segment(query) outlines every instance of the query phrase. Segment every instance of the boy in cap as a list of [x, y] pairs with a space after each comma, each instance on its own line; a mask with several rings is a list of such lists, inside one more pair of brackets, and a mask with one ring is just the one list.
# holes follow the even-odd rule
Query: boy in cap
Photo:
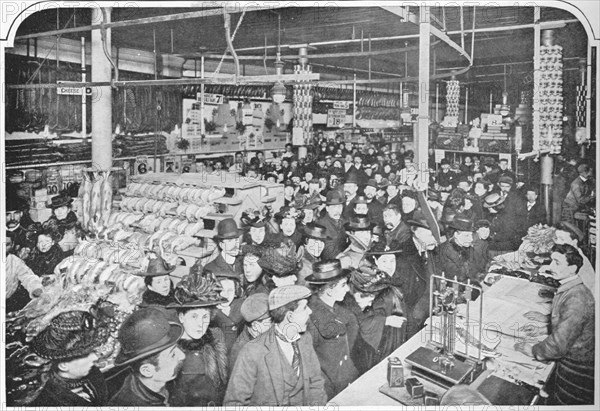
[[186, 354], [176, 345], [183, 333], [182, 325], [174, 322], [170, 322], [164, 312], [156, 308], [148, 307], [136, 311], [127, 318], [122, 324], [118, 334], [118, 340], [121, 346], [120, 352], [115, 361], [115, 367], [128, 365], [132, 371], [126, 378], [120, 390], [113, 396], [107, 405], [114, 406], [169, 406], [166, 386], [167, 382], [176, 379]]
[[307, 304], [311, 293], [307, 287], [296, 285], [291, 285], [274, 289], [269, 295], [268, 304], [273, 323], [270, 329], [242, 347], [232, 371], [224, 402], [224, 406], [248, 405], [291, 406], [325, 405], [327, 398], [318, 358], [314, 350], [311, 335], [305, 332], [311, 311]]
[[32, 340], [31, 347], [34, 352], [41, 357], [50, 360], [52, 365], [49, 378], [37, 396], [29, 405], [37, 407], [43, 406], [48, 407], [66, 406], [71, 407], [95, 407], [104, 406], [108, 399], [108, 393], [104, 376], [96, 366], [98, 357], [94, 351], [108, 340], [110, 330], [105, 325], [97, 324], [96, 320], [89, 312], [81, 311], [68, 311], [60, 314], [53, 319], [47, 327]]
[[268, 294], [262, 293], [258, 293], [252, 295], [245, 299], [241, 306], [241, 314], [245, 322], [245, 326], [236, 340], [229, 354], [229, 370], [233, 369], [237, 358], [240, 351], [245, 344], [253, 340], [270, 328], [272, 324], [272, 320], [269, 312], [268, 303]]

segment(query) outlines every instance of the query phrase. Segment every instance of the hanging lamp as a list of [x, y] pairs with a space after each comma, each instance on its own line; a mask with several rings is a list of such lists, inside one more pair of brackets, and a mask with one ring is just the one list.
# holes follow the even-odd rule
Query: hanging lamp
[[[283, 103], [286, 97], [286, 89], [281, 81], [277, 81], [271, 90], [271, 96], [274, 102], [278, 104]], [[276, 60], [274, 64], [276, 69], [276, 75], [280, 77], [283, 73], [284, 64], [281, 60], [280, 41], [280, 34], [281, 30], [280, 25], [281, 17], [282, 16], [278, 15], [278, 40], [277, 49]]]
[[502, 104], [500, 110], [500, 114], [504, 117], [508, 116], [510, 113], [510, 107], [508, 104], [507, 82], [506, 79], [506, 65], [504, 65], [504, 90], [502, 94]]

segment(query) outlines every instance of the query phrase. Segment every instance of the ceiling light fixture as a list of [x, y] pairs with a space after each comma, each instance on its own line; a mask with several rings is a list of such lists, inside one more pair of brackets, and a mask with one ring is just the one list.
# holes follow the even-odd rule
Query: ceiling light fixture
[[[286, 97], [286, 89], [282, 82], [279, 79], [272, 88], [271, 91], [271, 96], [274, 102], [278, 104], [283, 103]], [[280, 28], [281, 16], [279, 13], [278, 18], [278, 42], [277, 47], [276, 60], [274, 64], [276, 69], [276, 75], [280, 77], [283, 73], [284, 64], [281, 60], [280, 41], [281, 26]]]
[[508, 104], [507, 81], [506, 83], [506, 65], [504, 65], [504, 90], [502, 94], [502, 104], [500, 110], [500, 114], [504, 117], [508, 116], [510, 113], [510, 107]]

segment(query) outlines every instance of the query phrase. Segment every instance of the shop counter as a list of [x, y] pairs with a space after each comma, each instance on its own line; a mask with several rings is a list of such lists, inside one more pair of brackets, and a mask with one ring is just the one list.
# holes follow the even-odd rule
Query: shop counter
[[[539, 296], [539, 290], [546, 286], [518, 278], [504, 277], [490, 287], [483, 295], [483, 326], [481, 343], [495, 354], [484, 361], [484, 371], [476, 377], [470, 386], [476, 388], [486, 386], [485, 392], [496, 391], [492, 403], [499, 405], [529, 405], [539, 399], [537, 394], [548, 379], [553, 368], [554, 363], [542, 363], [513, 350], [515, 342], [525, 336], [519, 328], [531, 322], [522, 315], [529, 311], [537, 311], [547, 314], [551, 309], [551, 303], [546, 299]], [[411, 366], [404, 360], [421, 347], [426, 347], [432, 338], [430, 331], [439, 325], [439, 317], [431, 317], [424, 328], [398, 348], [388, 357], [361, 376], [345, 389], [329, 401], [329, 405], [342, 406], [375, 406], [424, 405], [423, 398], [412, 399], [405, 387], [390, 388], [387, 379], [388, 358], [396, 357], [402, 360], [405, 380], [411, 376]], [[441, 397], [447, 390], [420, 377], [416, 377], [424, 386], [424, 390], [434, 393]], [[474, 308], [478, 304], [470, 304], [470, 324], [479, 317]], [[465, 352], [464, 342], [461, 350], [458, 337], [456, 349]], [[475, 348], [469, 343], [469, 352], [476, 353]], [[505, 396], [507, 390], [511, 390], [515, 395]], [[546, 335], [535, 338], [540, 342]], [[472, 334], [478, 337], [478, 330]], [[527, 390], [532, 394], [526, 396]]]

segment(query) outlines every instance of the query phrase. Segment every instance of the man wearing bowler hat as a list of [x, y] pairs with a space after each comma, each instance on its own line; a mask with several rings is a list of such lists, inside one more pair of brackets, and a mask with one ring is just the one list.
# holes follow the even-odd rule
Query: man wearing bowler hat
[[439, 270], [444, 272], [446, 277], [451, 278], [455, 277], [461, 282], [466, 282], [468, 278], [473, 282], [479, 282], [480, 274], [485, 274], [478, 271], [473, 248], [473, 233], [475, 230], [473, 221], [468, 218], [459, 212], [449, 226], [454, 232], [452, 236], [440, 246], [439, 254], [440, 260]]
[[306, 277], [312, 274], [312, 270], [313, 264], [321, 260], [321, 256], [325, 246], [325, 241], [330, 240], [325, 227], [315, 223], [311, 223], [304, 227], [304, 244], [299, 251], [300, 258], [299, 267], [296, 284], [304, 286]]
[[120, 351], [115, 361], [115, 367], [129, 366], [133, 372], [126, 378], [120, 390], [113, 396], [107, 405], [114, 406], [154, 406], [169, 406], [168, 400], [169, 396], [166, 387], [166, 383], [176, 378], [186, 356], [176, 344], [184, 332], [180, 324], [169, 321], [163, 311], [155, 308], [147, 307], [134, 312], [122, 324], [118, 334], [118, 340], [121, 346]]
[[356, 172], [347, 173], [343, 188], [344, 190], [345, 204], [344, 206], [343, 217], [347, 219], [353, 213], [355, 204], [356, 204], [357, 194], [359, 188], [358, 183], [359, 185], [358, 177]]
[[219, 254], [215, 259], [207, 264], [204, 269], [208, 272], [212, 272], [216, 277], [228, 277], [237, 278], [241, 283], [243, 274], [243, 264], [240, 258], [241, 237], [244, 232], [244, 230], [238, 228], [237, 224], [233, 218], [227, 218], [219, 222], [217, 226], [217, 234], [213, 237], [219, 248]]
[[320, 362], [321, 368], [325, 381], [325, 388], [329, 400], [344, 389], [358, 377], [358, 372], [350, 356], [359, 331], [357, 319], [352, 313], [340, 305], [349, 290], [348, 282], [349, 270], [343, 270], [339, 260], [335, 259], [315, 263], [313, 267], [313, 274], [305, 279], [315, 290], [315, 294], [311, 297], [309, 305], [312, 312], [308, 326], [308, 330], [312, 337], [314, 347]]
[[95, 317], [87, 311], [68, 311], [60, 314], [53, 319], [48, 326], [31, 341], [31, 349], [39, 356], [50, 361], [52, 365], [48, 379], [39, 393], [29, 406], [38, 407], [95, 407], [104, 406], [108, 400], [108, 393], [104, 377], [96, 365], [99, 357], [94, 351], [108, 340], [110, 330], [106, 325], [98, 323]]
[[346, 234], [344, 228], [344, 223], [346, 222], [342, 216], [344, 205], [344, 200], [341, 194], [335, 190], [332, 190], [328, 192], [326, 200], [326, 214], [317, 220], [318, 224], [326, 228], [329, 239], [325, 241], [325, 246], [322, 255], [322, 259], [332, 259], [345, 249], [346, 243]]
[[237, 338], [229, 354], [229, 369], [232, 370], [238, 355], [242, 347], [259, 336], [270, 328], [272, 324], [272, 320], [269, 312], [268, 301], [268, 294], [264, 293], [258, 293], [252, 295], [245, 299], [241, 306], [241, 314], [245, 322], [245, 326], [240, 334]]
[[370, 245], [372, 239], [371, 232], [375, 225], [365, 216], [356, 216], [351, 218], [349, 222], [345, 224], [347, 235], [350, 241], [350, 245], [341, 253], [337, 257], [340, 261], [342, 268], [354, 268], [358, 267]]
[[25, 211], [27, 208], [27, 203], [20, 198], [7, 192], [6, 195], [6, 230], [11, 232], [14, 245], [13, 252], [22, 259], [26, 259], [29, 254], [30, 250], [34, 248], [35, 244], [27, 239], [27, 230], [23, 223], [23, 219]]
[[310, 333], [305, 332], [311, 311], [307, 304], [311, 293], [307, 287], [296, 285], [289, 285], [274, 289], [270, 293], [268, 299], [269, 310], [274, 324], [265, 332], [242, 347], [233, 368], [224, 401], [225, 406], [247, 405], [268, 406], [316, 406], [325, 405], [327, 400], [319, 362], [313, 346], [313, 342]]

